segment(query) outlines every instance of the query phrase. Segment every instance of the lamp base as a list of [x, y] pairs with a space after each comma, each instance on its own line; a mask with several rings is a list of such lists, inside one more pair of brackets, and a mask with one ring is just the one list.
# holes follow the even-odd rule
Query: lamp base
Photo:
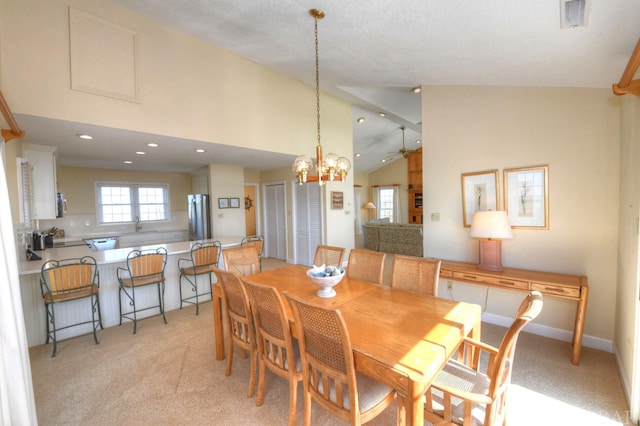
[[494, 240], [491, 239], [487, 240], [479, 240], [479, 264], [476, 266], [480, 269], [494, 271], [502, 271], [503, 269], [501, 261], [501, 240]]

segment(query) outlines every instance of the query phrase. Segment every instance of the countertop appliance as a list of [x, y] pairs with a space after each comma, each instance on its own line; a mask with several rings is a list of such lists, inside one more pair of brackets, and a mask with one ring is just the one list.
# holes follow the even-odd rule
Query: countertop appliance
[[201, 240], [211, 238], [210, 213], [209, 202], [209, 198], [208, 194], [188, 194], [188, 212], [189, 234], [189, 240]]
[[89, 246], [90, 250], [95, 251], [101, 251], [115, 249], [118, 241], [118, 236], [110, 237], [88, 239], [84, 239], [84, 242]]

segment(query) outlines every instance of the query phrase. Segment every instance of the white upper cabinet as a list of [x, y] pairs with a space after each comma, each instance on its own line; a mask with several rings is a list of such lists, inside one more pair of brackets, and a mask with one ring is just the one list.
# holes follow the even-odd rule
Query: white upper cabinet
[[33, 180], [33, 200], [34, 213], [33, 218], [38, 220], [47, 219], [55, 219], [57, 215], [57, 190], [55, 148], [44, 146], [28, 144], [24, 144], [22, 148], [23, 157], [27, 159], [33, 168], [32, 176]]

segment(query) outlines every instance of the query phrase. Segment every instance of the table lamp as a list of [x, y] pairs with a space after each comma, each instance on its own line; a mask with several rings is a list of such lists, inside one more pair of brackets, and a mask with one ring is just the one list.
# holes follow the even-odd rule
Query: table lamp
[[372, 202], [368, 202], [365, 206], [366, 210], [367, 208], [369, 212], [368, 216], [368, 220], [370, 221], [372, 220], [371, 217], [373, 212], [376, 208], [376, 207]]
[[509, 239], [513, 237], [512, 231], [506, 211], [479, 211], [474, 214], [470, 231], [470, 237], [480, 239], [479, 244], [479, 261], [478, 268], [483, 270], [502, 271], [503, 269], [501, 261], [501, 239]]

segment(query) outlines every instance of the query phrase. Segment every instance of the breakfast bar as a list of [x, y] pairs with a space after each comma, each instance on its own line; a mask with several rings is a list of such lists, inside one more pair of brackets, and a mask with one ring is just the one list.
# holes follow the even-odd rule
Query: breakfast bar
[[[45, 343], [46, 336], [45, 321], [45, 311], [40, 286], [41, 267], [47, 260], [58, 260], [90, 256], [97, 259], [100, 289], [99, 293], [103, 327], [104, 328], [120, 324], [118, 297], [119, 297], [119, 285], [116, 273], [118, 267], [126, 267], [127, 255], [134, 249], [146, 250], [164, 247], [167, 251], [167, 261], [165, 269], [165, 293], [164, 298], [166, 311], [180, 309], [178, 258], [188, 258], [192, 244], [200, 242], [220, 241], [223, 249], [239, 245], [243, 237], [221, 237], [208, 240], [178, 242], [100, 251], [92, 251], [85, 245], [79, 246], [48, 249], [36, 252], [43, 260], [24, 261], [19, 264], [20, 286], [27, 338], [29, 347]], [[80, 300], [67, 302], [64, 308], [55, 312], [61, 323], [75, 322], [79, 312], [86, 311], [86, 301]], [[91, 332], [91, 325], [82, 326], [74, 327], [58, 332], [60, 340]], [[149, 300], [158, 300], [154, 288], [139, 288], [137, 296], [143, 305]], [[78, 309], [74, 309], [74, 305], [78, 305]]]

